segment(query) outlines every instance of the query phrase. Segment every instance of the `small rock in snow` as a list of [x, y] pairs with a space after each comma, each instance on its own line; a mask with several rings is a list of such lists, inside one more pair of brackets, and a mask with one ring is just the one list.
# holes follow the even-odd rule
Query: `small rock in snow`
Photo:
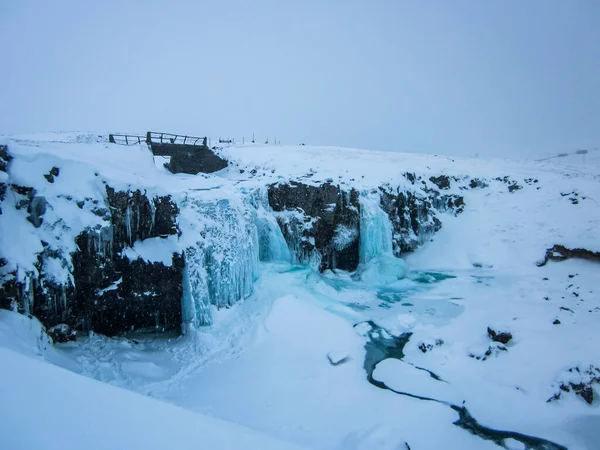
[[48, 329], [47, 333], [54, 343], [63, 343], [76, 340], [76, 331], [71, 329], [68, 325], [63, 323], [55, 326]]
[[496, 331], [489, 327], [488, 326], [487, 331], [489, 336], [493, 341], [502, 343], [503, 344], [507, 344], [513, 337], [511, 333], [506, 331]]

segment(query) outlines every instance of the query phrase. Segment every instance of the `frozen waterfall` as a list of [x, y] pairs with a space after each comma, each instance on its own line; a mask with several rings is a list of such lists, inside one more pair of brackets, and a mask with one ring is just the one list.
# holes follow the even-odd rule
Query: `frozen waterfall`
[[211, 306], [219, 308], [229, 306], [249, 296], [253, 291], [253, 284], [259, 275], [259, 241], [255, 209], [244, 200], [234, 204], [225, 199], [211, 201], [189, 196], [181, 203], [182, 217], [180, 226], [186, 228], [185, 234], [196, 236], [197, 240], [185, 248], [184, 294], [182, 304], [184, 322], [197, 326], [212, 324]]
[[292, 256], [280, 227], [268, 202], [266, 191], [262, 190], [256, 190], [252, 196], [251, 200], [256, 209], [256, 217], [255, 221], [259, 239], [259, 257], [260, 261], [269, 262], [292, 262]]
[[393, 255], [392, 234], [392, 226], [388, 216], [380, 207], [380, 196], [376, 193], [363, 193], [360, 197], [360, 235], [359, 254], [360, 266], [358, 271], [360, 280], [375, 284], [389, 284], [405, 277], [406, 266], [403, 260]]
[[380, 208], [380, 197], [376, 194], [365, 194], [360, 196], [360, 235], [359, 258], [361, 263], [365, 263], [378, 256], [392, 252], [392, 227], [389, 219], [386, 213]]
[[260, 261], [271, 262], [290, 262], [292, 258], [289, 249], [278, 224], [274, 217], [268, 214], [258, 215], [256, 221], [259, 238], [259, 255]]

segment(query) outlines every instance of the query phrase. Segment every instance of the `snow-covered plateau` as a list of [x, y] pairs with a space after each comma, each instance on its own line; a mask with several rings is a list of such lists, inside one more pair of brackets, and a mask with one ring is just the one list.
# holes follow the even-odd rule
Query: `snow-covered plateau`
[[107, 137], [85, 133], [53, 133], [0, 138], [0, 449], [228, 448], [267, 449], [462, 449], [600, 450], [600, 293], [597, 288], [600, 259], [600, 166], [588, 159], [588, 165], [380, 152], [331, 147], [248, 145], [213, 149], [229, 166], [213, 174], [174, 174], [145, 145], [123, 146], [108, 143]]

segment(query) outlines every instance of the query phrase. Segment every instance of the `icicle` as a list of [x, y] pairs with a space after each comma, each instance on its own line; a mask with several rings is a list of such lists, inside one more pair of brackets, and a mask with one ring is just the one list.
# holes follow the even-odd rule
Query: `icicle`
[[132, 236], [131, 211], [131, 207], [129, 203], [128, 202], [125, 212], [125, 218], [124, 216], [127, 235], [127, 240], [130, 246], [131, 246], [133, 245]]
[[150, 228], [149, 233], [151, 236], [155, 227], [156, 213], [156, 206], [155, 202], [157, 199], [157, 197], [151, 198], [153, 199], [148, 198], [148, 202], [150, 206], [151, 212], [151, 224]]

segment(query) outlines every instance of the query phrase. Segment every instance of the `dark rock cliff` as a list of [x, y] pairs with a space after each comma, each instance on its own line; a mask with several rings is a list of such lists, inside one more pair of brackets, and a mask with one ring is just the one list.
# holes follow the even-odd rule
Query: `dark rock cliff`
[[195, 145], [160, 143], [152, 142], [151, 147], [153, 155], [170, 156], [170, 161], [167, 165], [167, 169], [173, 173], [184, 173], [188, 174], [211, 173], [218, 171], [228, 166], [227, 161], [219, 156], [206, 145]]
[[[90, 199], [76, 202], [72, 199], [59, 199], [75, 203], [81, 214], [91, 213], [98, 217], [98, 225], [84, 229], [76, 236], [74, 250], [68, 253], [60, 243], [65, 230], [59, 217], [54, 224], [45, 222], [47, 209], [52, 209], [54, 200], [38, 196], [34, 188], [3, 183], [0, 186], [0, 201], [4, 201], [3, 206], [13, 208], [36, 228], [41, 228], [39, 235], [50, 237], [52, 242], [45, 242], [40, 236], [39, 249], [32, 270], [10, 269], [6, 259], [0, 259], [0, 307], [34, 315], [48, 328], [63, 324], [81, 331], [91, 330], [108, 335], [112, 335], [136, 330], [169, 331], [180, 331], [182, 321], [181, 306], [184, 262], [181, 254], [173, 253], [171, 264], [146, 261], [140, 258], [131, 261], [122, 251], [137, 242], [153, 238], [161, 238], [177, 234], [179, 209], [170, 196], [151, 196], [139, 190], [129, 191], [118, 191], [107, 185], [105, 201]], [[10, 159], [5, 146], [0, 151], [0, 169], [6, 172]], [[57, 280], [56, 271], [67, 275]], [[58, 168], [50, 181], [46, 178], [50, 184], [59, 173]], [[6, 195], [10, 188], [10, 198]]]
[[[293, 181], [286, 183], [280, 183], [269, 186], [268, 192], [269, 204], [278, 215], [278, 222], [285, 238], [299, 262], [319, 262], [318, 266], [321, 271], [337, 268], [352, 271], [358, 267], [360, 242], [360, 210], [359, 193], [354, 189], [335, 185], [329, 182], [318, 185], [310, 185]], [[442, 224], [436, 215], [440, 212], [450, 211], [457, 214], [463, 211], [464, 203], [462, 196], [450, 194], [442, 194], [437, 190], [430, 187], [414, 174], [405, 174], [406, 178], [416, 187], [409, 189], [388, 185], [379, 187], [380, 207], [389, 217], [392, 228], [394, 254], [399, 257], [401, 253], [413, 251], [441, 228]], [[442, 178], [444, 189], [448, 189], [450, 185], [447, 178]]]
[[[381, 199], [381, 208], [387, 213], [392, 225], [394, 253], [398, 256], [406, 252], [411, 252], [428, 240], [431, 236], [441, 229], [442, 224], [436, 213], [449, 211], [458, 214], [464, 210], [464, 200], [462, 196], [451, 194], [443, 194], [434, 188], [429, 187], [421, 177], [411, 173], [406, 173], [405, 177], [415, 188], [409, 189], [385, 185], [380, 187]], [[430, 181], [441, 189], [446, 190], [450, 188], [450, 179], [446, 176], [431, 177]]]
[[81, 329], [87, 329], [110, 335], [141, 329], [159, 331], [179, 330], [181, 325], [181, 311], [183, 256], [174, 252], [171, 265], [141, 259], [131, 260], [122, 254], [123, 249], [146, 239], [157, 238], [178, 234], [177, 220], [179, 209], [169, 196], [151, 197], [139, 190], [131, 191], [117, 191], [107, 185], [106, 190], [108, 211], [101, 208], [97, 210], [105, 219], [105, 226], [84, 230], [76, 239], [78, 251], [73, 254], [74, 310], [69, 316], [74, 323], [69, 324]]
[[284, 236], [293, 253], [299, 262], [318, 261], [320, 271], [337, 268], [352, 271], [358, 267], [360, 209], [358, 192], [353, 189], [343, 190], [338, 186], [328, 183], [317, 186], [309, 185], [293, 182], [270, 185], [268, 189], [268, 198], [271, 208], [278, 213], [286, 212], [291, 214], [279, 214], [277, 219]]

